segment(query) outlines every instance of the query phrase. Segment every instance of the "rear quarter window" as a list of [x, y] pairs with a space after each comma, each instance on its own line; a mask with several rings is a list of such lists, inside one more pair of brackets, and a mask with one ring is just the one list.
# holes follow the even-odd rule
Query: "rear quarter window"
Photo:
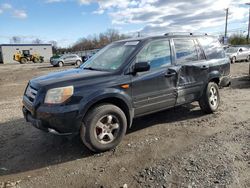
[[208, 59], [216, 59], [225, 58], [225, 53], [221, 45], [217, 39], [216, 38], [208, 37], [201, 37], [203, 38], [198, 38], [198, 40], [202, 47], [207, 58]]

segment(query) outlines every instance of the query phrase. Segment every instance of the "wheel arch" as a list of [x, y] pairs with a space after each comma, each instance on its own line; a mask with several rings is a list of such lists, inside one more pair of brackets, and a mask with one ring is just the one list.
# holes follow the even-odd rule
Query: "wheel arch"
[[210, 82], [215, 82], [218, 86], [220, 82], [220, 79], [221, 75], [219, 71], [214, 71], [209, 74], [208, 84]]
[[118, 95], [117, 94], [112, 96], [113, 95], [105, 94], [106, 95], [99, 96], [88, 101], [91, 101], [86, 104], [81, 105], [82, 107], [79, 112], [79, 116], [80, 114], [81, 118], [84, 118], [88, 112], [96, 106], [102, 104], [112, 104], [118, 107], [124, 112], [127, 119], [128, 128], [130, 128], [131, 127], [134, 115], [134, 111], [131, 104], [126, 97]]

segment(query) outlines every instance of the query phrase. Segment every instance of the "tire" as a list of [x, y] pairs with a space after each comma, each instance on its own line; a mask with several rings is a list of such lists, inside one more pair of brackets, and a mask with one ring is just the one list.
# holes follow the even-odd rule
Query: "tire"
[[40, 58], [39, 61], [39, 63], [43, 63], [44, 62], [44, 58]]
[[118, 107], [111, 104], [103, 104], [95, 107], [87, 113], [86, 117], [84, 118], [82, 126], [80, 132], [80, 137], [83, 142], [88, 148], [94, 152], [102, 152], [107, 151], [116, 147], [120, 143], [126, 132], [127, 128], [127, 120], [125, 115], [123, 111]]
[[220, 104], [220, 100], [219, 89], [217, 84], [213, 82], [209, 82], [207, 86], [204, 90], [202, 96], [199, 101], [200, 108], [206, 113], [212, 113], [218, 110], [219, 104]]
[[231, 62], [233, 65], [236, 61], [236, 57], [234, 57], [236, 56], [232, 57]]
[[21, 64], [25, 64], [29, 61], [25, 58], [21, 58], [20, 61]]
[[33, 62], [35, 63], [39, 63], [41, 61], [37, 58], [34, 58]]
[[58, 62], [58, 67], [63, 67], [64, 66], [63, 62], [59, 61], [61, 62]]
[[80, 66], [81, 65], [81, 61], [79, 60], [77, 60], [75, 64], [76, 66]]
[[250, 55], [248, 55], [246, 59], [247, 62], [250, 62]]

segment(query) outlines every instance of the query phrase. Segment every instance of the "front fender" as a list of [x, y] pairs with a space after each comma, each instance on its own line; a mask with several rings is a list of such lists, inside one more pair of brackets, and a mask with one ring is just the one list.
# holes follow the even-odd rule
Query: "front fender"
[[[122, 90], [120, 90], [116, 88], [108, 88], [104, 89], [96, 91], [85, 97], [80, 101], [79, 108], [79, 117], [84, 117], [85, 115], [91, 107], [100, 101], [105, 99], [114, 98], [121, 100], [127, 107], [129, 111], [130, 115], [130, 119], [131, 119], [132, 119], [134, 115], [132, 102], [132, 98], [129, 95], [129, 94]], [[131, 120], [130, 120], [129, 124], [131, 123]]]

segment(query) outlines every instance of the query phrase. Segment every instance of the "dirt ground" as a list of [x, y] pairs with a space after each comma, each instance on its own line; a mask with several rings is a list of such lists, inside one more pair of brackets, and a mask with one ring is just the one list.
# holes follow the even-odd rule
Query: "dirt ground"
[[[141, 118], [134, 121], [133, 126], [119, 146], [115, 150], [99, 154], [93, 154], [83, 145], [78, 137], [60, 137], [41, 132], [25, 122], [21, 113], [22, 95], [28, 80], [35, 76], [43, 75], [49, 72], [58, 71], [63, 69], [50, 67], [49, 64], [0, 65], [0, 188], [5, 187], [50, 187], [112, 187], [116, 188], [123, 187], [160, 187], [164, 188], [181, 187], [219, 187], [246, 188], [250, 187], [250, 79], [248, 75], [248, 63], [238, 63], [231, 66], [232, 84], [229, 88], [221, 88], [221, 105], [219, 111], [214, 114], [207, 115], [202, 113], [197, 103], [168, 110]], [[68, 69], [73, 67], [64, 67]]]

